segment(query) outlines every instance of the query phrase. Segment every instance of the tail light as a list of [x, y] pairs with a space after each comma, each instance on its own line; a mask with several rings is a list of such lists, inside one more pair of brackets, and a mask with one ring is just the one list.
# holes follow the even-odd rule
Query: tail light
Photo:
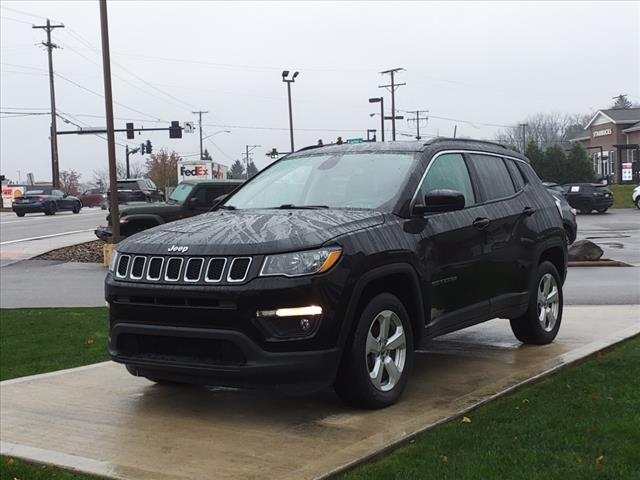
[[37, 196], [37, 200], [40, 202], [44, 202], [45, 198], [43, 196], [39, 196], [38, 198]]

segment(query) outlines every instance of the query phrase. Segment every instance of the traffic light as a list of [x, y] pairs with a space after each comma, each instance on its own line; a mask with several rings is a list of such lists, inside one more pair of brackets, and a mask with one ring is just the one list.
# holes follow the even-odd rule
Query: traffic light
[[182, 138], [182, 126], [181, 128], [178, 121], [172, 121], [169, 130], [169, 137], [172, 138]]
[[145, 144], [143, 143], [141, 143], [140, 152], [141, 155], [144, 155], [145, 153]]
[[276, 148], [272, 148], [271, 153], [270, 151], [269, 156], [273, 159], [277, 159], [279, 155], [277, 150]]
[[147, 154], [151, 154], [152, 152], [152, 142], [151, 144], [150, 140], [147, 140], [145, 145]]
[[126, 129], [127, 139], [134, 139], [135, 135], [134, 128], [134, 123], [126, 123]]

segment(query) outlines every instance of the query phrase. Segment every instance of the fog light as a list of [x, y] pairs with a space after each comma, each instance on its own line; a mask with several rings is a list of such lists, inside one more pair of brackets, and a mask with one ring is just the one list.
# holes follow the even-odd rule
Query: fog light
[[307, 331], [311, 328], [311, 322], [310, 320], [306, 318], [301, 318], [299, 324], [300, 322], [300, 328], [304, 331], [306, 332]]

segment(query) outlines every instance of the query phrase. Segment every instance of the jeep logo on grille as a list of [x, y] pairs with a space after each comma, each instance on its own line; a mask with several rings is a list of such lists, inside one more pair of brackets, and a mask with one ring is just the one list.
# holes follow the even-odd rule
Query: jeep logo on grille
[[188, 251], [189, 247], [188, 246], [184, 246], [172, 245], [173, 246], [169, 247], [167, 251], [170, 252], [184, 253]]

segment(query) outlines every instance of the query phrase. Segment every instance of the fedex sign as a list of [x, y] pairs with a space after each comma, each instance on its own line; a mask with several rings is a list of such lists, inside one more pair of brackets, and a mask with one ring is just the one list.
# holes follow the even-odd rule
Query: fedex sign
[[205, 178], [209, 178], [210, 176], [209, 172], [209, 168], [201, 165], [194, 166], [190, 166], [180, 165], [180, 175], [184, 177], [195, 176]]
[[212, 179], [212, 162], [181, 162], [177, 164], [178, 176], [178, 180], [180, 181], [192, 179]]

